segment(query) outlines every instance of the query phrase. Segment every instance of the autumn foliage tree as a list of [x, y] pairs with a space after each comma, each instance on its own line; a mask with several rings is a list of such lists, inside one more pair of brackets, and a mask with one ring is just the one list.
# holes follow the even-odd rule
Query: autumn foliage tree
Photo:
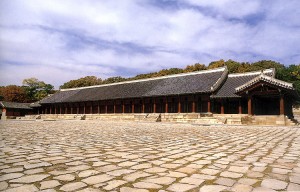
[[0, 91], [1, 99], [5, 101], [16, 102], [27, 102], [28, 100], [28, 98], [25, 90], [24, 87], [19, 86], [15, 85], [10, 85], [6, 86], [0, 87]]

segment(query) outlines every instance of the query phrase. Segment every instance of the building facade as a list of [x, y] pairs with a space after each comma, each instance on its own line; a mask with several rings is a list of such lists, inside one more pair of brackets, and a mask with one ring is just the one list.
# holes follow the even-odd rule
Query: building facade
[[292, 84], [276, 79], [274, 69], [268, 69], [260, 71], [236, 74], [229, 74], [226, 67], [214, 69], [153, 78], [93, 86], [60, 90], [60, 91], [40, 101], [40, 106], [37, 111], [38, 114], [103, 114], [126, 113], [206, 113], [229, 114], [268, 115], [284, 115], [292, 117], [292, 104], [298, 96]]

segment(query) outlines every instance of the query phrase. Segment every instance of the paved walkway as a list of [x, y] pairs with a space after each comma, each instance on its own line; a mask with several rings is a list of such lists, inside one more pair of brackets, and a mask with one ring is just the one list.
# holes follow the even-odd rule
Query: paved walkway
[[82, 121], [1, 121], [0, 126], [0, 190], [15, 191], [117, 191], [125, 192], [134, 191], [140, 192], [153, 191], [195, 191], [199, 192], [238, 191], [242, 192], [255, 191], [300, 191], [300, 129], [284, 127], [246, 127], [202, 126], [183, 124], [153, 123], [118, 122]]

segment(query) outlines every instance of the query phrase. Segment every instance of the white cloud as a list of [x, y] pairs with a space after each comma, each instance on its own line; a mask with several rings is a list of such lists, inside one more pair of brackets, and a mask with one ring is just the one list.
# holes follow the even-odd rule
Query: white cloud
[[56, 87], [69, 80], [89, 75], [95, 75], [102, 78], [118, 75], [135, 75], [141, 72], [148, 72], [171, 67], [181, 67], [198, 62], [206, 64], [217, 59], [232, 59], [242, 61], [254, 61], [260, 59], [273, 59], [287, 64], [299, 63], [300, 25], [298, 17], [300, 3], [296, 0], [287, 1], [276, 0], [272, 1], [246, 0], [203, 1], [189, 0], [178, 2], [177, 8], [163, 9], [159, 1], [155, 4], [149, 4], [145, 1], [126, 0], [122, 1], [68, 0], [64, 1], [56, 0], [47, 0], [43, 1], [31, 0], [24, 1], [16, 0], [1, 0], [0, 5], [0, 81], [2, 85], [9, 84], [20, 84], [22, 79], [34, 76], [48, 83], [53, 83]]

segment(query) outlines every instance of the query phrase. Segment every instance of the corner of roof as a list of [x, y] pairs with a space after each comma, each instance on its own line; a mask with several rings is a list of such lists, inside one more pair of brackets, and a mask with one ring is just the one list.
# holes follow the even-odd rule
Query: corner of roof
[[5, 101], [0, 101], [1, 106], [4, 107], [5, 107], [4, 103], [3, 102]]
[[[270, 82], [268, 83], [273, 83], [285, 88], [295, 90], [295, 89], [292, 83], [290, 83], [274, 78], [276, 77], [266, 75], [263, 71], [262, 71], [260, 75], [256, 77], [251, 80], [240, 86], [235, 88], [235, 91], [236, 93], [239, 92], [244, 89], [251, 86], [257, 82], [262, 80], [265, 81]], [[273, 67], [272, 70], [273, 68], [275, 72], [275, 70]]]
[[213, 92], [219, 88], [225, 81], [228, 76], [229, 71], [228, 70], [227, 66], [226, 65], [222, 67], [220, 67], [224, 69], [224, 70], [221, 76], [211, 88], [212, 93]]

